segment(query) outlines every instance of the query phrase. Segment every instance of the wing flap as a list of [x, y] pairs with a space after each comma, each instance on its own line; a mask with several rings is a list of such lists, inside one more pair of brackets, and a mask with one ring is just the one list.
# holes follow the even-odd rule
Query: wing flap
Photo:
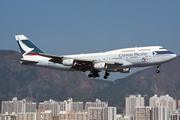
[[121, 62], [117, 62], [109, 61], [104, 62], [108, 65], [123, 65], [125, 63]]

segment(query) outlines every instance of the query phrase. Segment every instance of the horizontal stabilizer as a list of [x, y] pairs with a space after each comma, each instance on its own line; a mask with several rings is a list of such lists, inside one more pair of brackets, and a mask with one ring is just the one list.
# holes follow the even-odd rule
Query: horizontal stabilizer
[[27, 60], [15, 58], [4, 57], [7, 59], [11, 59], [12, 60], [24, 62], [29, 63], [39, 63], [36, 61]]
[[33, 54], [45, 57], [52, 58], [58, 58], [62, 59], [64, 57], [61, 56], [53, 55], [41, 53], [35, 52], [31, 52], [31, 54]]

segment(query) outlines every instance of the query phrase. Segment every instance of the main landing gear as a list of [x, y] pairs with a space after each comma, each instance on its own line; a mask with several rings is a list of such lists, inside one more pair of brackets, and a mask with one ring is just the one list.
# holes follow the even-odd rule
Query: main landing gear
[[[100, 71], [91, 71], [88, 76], [89, 77], [94, 77], [92, 78], [100, 77], [99, 73], [98, 72]], [[104, 79], [107, 79], [110, 74], [106, 71], [104, 77]]]
[[160, 68], [159, 70], [160, 65], [158, 66], [157, 67], [156, 73], [160, 73]]
[[88, 76], [88, 77], [92, 77], [95, 78], [100, 76], [97, 71], [91, 71]]
[[106, 71], [104, 77], [104, 79], [107, 79], [110, 74]]

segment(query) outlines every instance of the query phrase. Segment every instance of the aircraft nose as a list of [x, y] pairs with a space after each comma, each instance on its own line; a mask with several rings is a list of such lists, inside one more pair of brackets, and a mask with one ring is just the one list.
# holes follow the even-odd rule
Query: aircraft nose
[[173, 57], [176, 58], [177, 56], [175, 53]]
[[176, 54], [172, 54], [171, 57], [173, 59], [174, 59], [178, 56]]

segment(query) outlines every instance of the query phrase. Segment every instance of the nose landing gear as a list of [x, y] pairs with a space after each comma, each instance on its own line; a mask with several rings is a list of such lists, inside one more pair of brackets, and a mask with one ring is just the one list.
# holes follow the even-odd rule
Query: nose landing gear
[[157, 67], [156, 73], [160, 73], [160, 68], [159, 70], [160, 65], [158, 66]]

